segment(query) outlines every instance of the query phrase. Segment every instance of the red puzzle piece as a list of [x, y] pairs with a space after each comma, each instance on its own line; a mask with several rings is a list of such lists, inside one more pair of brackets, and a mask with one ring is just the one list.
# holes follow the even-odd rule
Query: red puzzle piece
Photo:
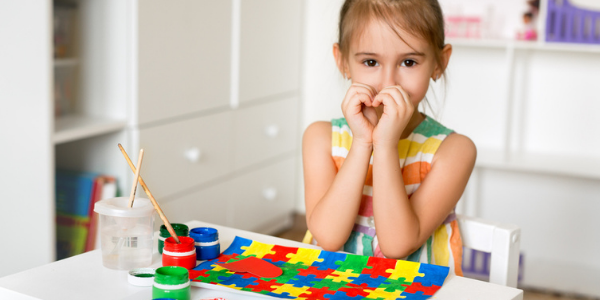
[[396, 261], [388, 259], [381, 258], [375, 257], [369, 257], [367, 265], [373, 267], [370, 269], [364, 269], [362, 274], [369, 274], [373, 278], [377, 278], [377, 276], [389, 277], [390, 273], [386, 272], [389, 269], [395, 269]]
[[247, 288], [251, 288], [251, 291], [256, 292], [267, 291], [271, 292], [276, 289], [278, 287], [283, 285], [283, 283], [279, 283], [274, 279], [268, 280], [270, 281], [266, 281], [259, 279], [255, 281], [256, 285], [248, 285]]
[[322, 279], [324, 279], [328, 276], [340, 276], [336, 274], [331, 274], [336, 270], [334, 269], [319, 270], [318, 267], [312, 266], [307, 267], [309, 268], [303, 269], [299, 269], [298, 268], [299, 272], [298, 276], [305, 276], [305, 277], [311, 274], [315, 274], [316, 278]]
[[279, 276], [283, 273], [282, 269], [264, 260], [251, 256], [244, 259], [230, 263], [218, 264], [220, 266], [228, 269], [235, 272], [248, 272], [255, 275], [259, 277], [265, 277], [270, 278]]
[[263, 256], [263, 259], [269, 259], [273, 262], [278, 262], [280, 261], [285, 262], [289, 261], [290, 258], [286, 257], [288, 253], [296, 254], [298, 250], [298, 248], [294, 248], [286, 247], [278, 245], [274, 245], [271, 251], [275, 251], [275, 254], [267, 254]]
[[424, 286], [419, 282], [414, 282], [404, 290], [404, 292], [414, 294], [419, 291], [423, 291], [423, 295], [431, 296], [435, 294], [441, 287], [442, 286], [431, 285], [433, 286]]
[[336, 291], [329, 290], [328, 287], [323, 287], [318, 289], [316, 288], [311, 287], [305, 292], [297, 296], [300, 298], [317, 299], [327, 299], [323, 296], [328, 294], [331, 295], [335, 294]]
[[348, 297], [355, 297], [359, 296], [364, 298], [368, 296], [369, 295], [371, 291], [375, 290], [375, 288], [374, 287], [370, 287], [367, 283], [363, 283], [360, 285], [353, 284], [351, 283], [347, 283], [345, 287], [339, 288], [338, 291], [340, 291], [345, 292]]

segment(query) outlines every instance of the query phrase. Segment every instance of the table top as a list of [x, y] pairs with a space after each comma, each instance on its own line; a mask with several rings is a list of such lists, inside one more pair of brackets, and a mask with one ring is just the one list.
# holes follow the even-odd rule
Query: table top
[[[114, 270], [103, 267], [100, 249], [0, 278], [0, 299], [30, 300], [35, 299], [61, 300], [70, 299], [121, 299], [144, 300], [151, 299], [152, 292], [151, 287], [139, 287], [129, 284], [127, 280], [127, 271]], [[523, 294], [521, 290], [457, 276], [449, 275], [441, 289], [431, 298], [440, 300], [467, 299], [512, 300], [523, 300]], [[199, 227], [213, 227], [218, 230], [222, 250], [227, 248], [236, 236], [247, 238], [264, 243], [288, 246], [321, 249], [316, 246], [256, 233], [198, 221], [191, 221], [186, 223], [190, 228]], [[243, 294], [233, 291], [192, 287], [191, 291], [193, 300], [220, 297], [230, 300], [253, 299], [264, 299], [261, 295]], [[154, 255], [152, 267], [156, 268], [161, 266], [161, 260], [157, 251]]]

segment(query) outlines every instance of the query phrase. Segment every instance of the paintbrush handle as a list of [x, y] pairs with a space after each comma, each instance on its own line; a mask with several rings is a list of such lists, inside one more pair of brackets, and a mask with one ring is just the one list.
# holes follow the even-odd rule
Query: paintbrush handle
[[[168, 231], [178, 244], [181, 244], [173, 228], [165, 215], [152, 194], [141, 176], [139, 176], [139, 182], [142, 187], [152, 203], [155, 209], [159, 215]], [[133, 172], [136, 173], [136, 168], [132, 162], [124, 149], [120, 143], [118, 146]]]
[[128, 204], [128, 206], [130, 209], [133, 205], [137, 188], [138, 183], [140, 176], [142, 162], [143, 158], [144, 151], [145, 150], [141, 149], [139, 154], [137, 166], [137, 171], [136, 169], [133, 184], [131, 189], [130, 196]]

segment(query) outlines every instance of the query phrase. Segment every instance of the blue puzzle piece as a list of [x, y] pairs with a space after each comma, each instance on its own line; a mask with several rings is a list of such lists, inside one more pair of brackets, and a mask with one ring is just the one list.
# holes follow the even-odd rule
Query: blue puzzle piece
[[254, 284], [257, 278], [256, 277], [244, 278], [245, 277], [239, 274], [233, 274], [227, 277], [225, 276], [220, 276], [219, 279], [224, 281], [218, 282], [220, 283], [218, 284], [230, 286], [228, 285], [234, 285], [237, 287], [245, 287], [249, 285]]
[[387, 280], [387, 278], [382, 276], [377, 276], [376, 278], [372, 278], [370, 274], [362, 274], [352, 280], [352, 284], [360, 285], [364, 283], [368, 285], [366, 286], [373, 287], [377, 287]]
[[266, 295], [278, 298], [291, 299], [296, 299], [297, 297], [292, 296], [288, 293], [290, 292], [285, 292], [281, 294], [276, 294], [278, 293], [269, 292], [271, 293], [265, 294]]
[[418, 293], [410, 294], [403, 293], [399, 296], [404, 297], [403, 300], [423, 300], [430, 299], [431, 296], [423, 295], [423, 292], [421, 291], [416, 292]]
[[234, 240], [231, 244], [223, 253], [228, 255], [235, 254], [240, 254], [244, 252], [244, 250], [242, 250], [242, 247], [247, 247], [251, 245], [252, 244], [252, 240], [247, 239], [236, 236]]
[[322, 262], [316, 261], [311, 265], [314, 266], [318, 267], [318, 270], [337, 269], [341, 263], [345, 261], [347, 254], [334, 252], [325, 251], [321, 251], [320, 256], [319, 254], [319, 259], [323, 259], [323, 261]]
[[420, 263], [419, 273], [428, 274], [424, 277], [415, 277], [413, 282], [420, 282], [424, 286], [431, 286], [433, 285], [442, 286], [447, 276], [449, 271], [448, 267], [433, 265], [430, 264]]
[[294, 286], [295, 287], [303, 287], [308, 286], [312, 287], [314, 284], [314, 282], [318, 282], [322, 279], [317, 278], [315, 274], [310, 274], [306, 276], [295, 275], [291, 280], [290, 279], [287, 283]]
[[262, 260], [264, 260], [270, 263], [279, 267], [280, 267], [287, 262], [283, 261], [279, 261], [275, 262], [270, 259], [266, 258], [263, 257]]
[[329, 299], [330, 300], [349, 300], [353, 299], [358, 300], [363, 299], [365, 298], [359, 295], [358, 295], [354, 297], [349, 297], [346, 293], [341, 291], [337, 291], [336, 293], [332, 295], [330, 294], [324, 295], [324, 297]]

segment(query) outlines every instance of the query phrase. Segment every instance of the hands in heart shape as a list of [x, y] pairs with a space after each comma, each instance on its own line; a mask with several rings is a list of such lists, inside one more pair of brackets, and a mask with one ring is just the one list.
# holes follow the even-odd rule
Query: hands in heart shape
[[[404, 89], [398, 85], [386, 87], [379, 92], [374, 88], [368, 85], [354, 82], [347, 92], [342, 104], [342, 111], [351, 130], [353, 135], [353, 141], [363, 143], [367, 145], [387, 146], [396, 148], [402, 133], [407, 125], [414, 111], [414, 107]], [[383, 113], [379, 119], [375, 108], [381, 105], [383, 106]]]

